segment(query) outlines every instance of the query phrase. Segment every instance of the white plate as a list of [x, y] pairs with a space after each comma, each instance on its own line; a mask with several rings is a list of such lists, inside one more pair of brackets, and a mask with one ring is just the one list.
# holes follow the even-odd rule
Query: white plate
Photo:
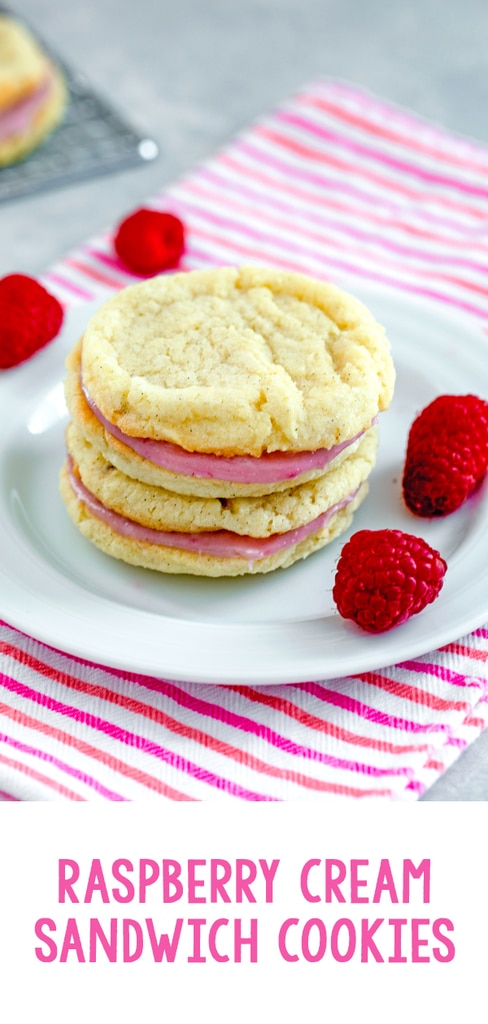
[[0, 375], [0, 616], [35, 638], [73, 654], [108, 665], [168, 678], [200, 682], [265, 684], [329, 678], [374, 669], [422, 654], [460, 636], [488, 619], [488, 491], [486, 487], [449, 518], [431, 521], [409, 515], [401, 499], [401, 475], [408, 428], [416, 413], [440, 392], [486, 394], [488, 343], [477, 324], [432, 305], [392, 293], [354, 288], [388, 329], [397, 370], [397, 389], [391, 409], [380, 417], [381, 445], [369, 497], [357, 514], [352, 529], [394, 527], [425, 537], [448, 560], [449, 568], [441, 595], [434, 604], [397, 629], [374, 637], [338, 617], [331, 596], [336, 562], [345, 537], [305, 561], [262, 577], [209, 580], [186, 576], [166, 576], [114, 561], [87, 542], [70, 522], [58, 494], [57, 476], [64, 457], [64, 429], [67, 419], [62, 386], [65, 354], [82, 330], [94, 306], [78, 307], [69, 312], [61, 337], [26, 364]]

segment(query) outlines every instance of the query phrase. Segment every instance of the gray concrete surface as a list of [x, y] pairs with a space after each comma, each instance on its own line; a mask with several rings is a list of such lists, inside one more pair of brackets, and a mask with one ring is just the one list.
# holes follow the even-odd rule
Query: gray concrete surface
[[[257, 117], [265, 113], [317, 74], [352, 80], [443, 125], [488, 142], [488, 5], [485, 0], [306, 0], [133, 0], [88, 0], [78, 4], [60, 0], [18, 0], [15, 9], [37, 27], [69, 64], [76, 68], [136, 126], [159, 140], [161, 151], [159, 159], [140, 168], [25, 199], [0, 207], [0, 275], [15, 270], [36, 274], [105, 226], [110, 226], [136, 204], [203, 159]], [[488, 800], [488, 735], [483, 735], [426, 795], [427, 800]]]

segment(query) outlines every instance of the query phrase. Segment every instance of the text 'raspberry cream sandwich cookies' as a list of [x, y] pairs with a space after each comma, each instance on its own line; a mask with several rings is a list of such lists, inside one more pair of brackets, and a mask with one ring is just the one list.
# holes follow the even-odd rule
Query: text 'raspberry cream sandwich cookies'
[[67, 433], [68, 458], [61, 475], [61, 492], [69, 513], [81, 532], [105, 552], [125, 561], [165, 572], [227, 577], [288, 566], [330, 542], [346, 529], [367, 492], [367, 480], [377, 456], [377, 414], [388, 407], [393, 392], [394, 372], [385, 332], [361, 303], [332, 285], [295, 274], [255, 266], [163, 275], [125, 289], [105, 304], [91, 320], [67, 361], [66, 395], [72, 421]]
[[67, 92], [62, 74], [54, 65], [38, 43], [22, 24], [9, 16], [0, 14], [0, 167], [16, 162], [38, 146], [54, 129], [62, 118], [67, 100]]

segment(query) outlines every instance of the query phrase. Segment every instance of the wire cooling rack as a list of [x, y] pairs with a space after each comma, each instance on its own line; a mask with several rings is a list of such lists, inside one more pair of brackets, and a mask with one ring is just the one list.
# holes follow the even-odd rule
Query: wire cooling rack
[[[0, 169], [0, 202], [14, 199], [43, 190], [67, 185], [76, 181], [129, 168], [156, 158], [160, 150], [155, 140], [145, 136], [129, 125], [109, 103], [91, 88], [85, 76], [71, 69], [59, 58], [32, 27], [28, 26], [64, 74], [68, 92], [68, 104], [62, 123], [44, 143], [20, 162]], [[0, 13], [13, 15], [8, 9], [0, 5]]]

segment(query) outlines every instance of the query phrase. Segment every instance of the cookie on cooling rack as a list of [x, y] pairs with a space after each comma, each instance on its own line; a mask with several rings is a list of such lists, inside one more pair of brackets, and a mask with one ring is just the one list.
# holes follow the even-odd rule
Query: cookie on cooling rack
[[16, 19], [0, 13], [0, 167], [15, 163], [41, 144], [61, 120], [67, 103], [67, 92], [62, 74], [28, 30]]

